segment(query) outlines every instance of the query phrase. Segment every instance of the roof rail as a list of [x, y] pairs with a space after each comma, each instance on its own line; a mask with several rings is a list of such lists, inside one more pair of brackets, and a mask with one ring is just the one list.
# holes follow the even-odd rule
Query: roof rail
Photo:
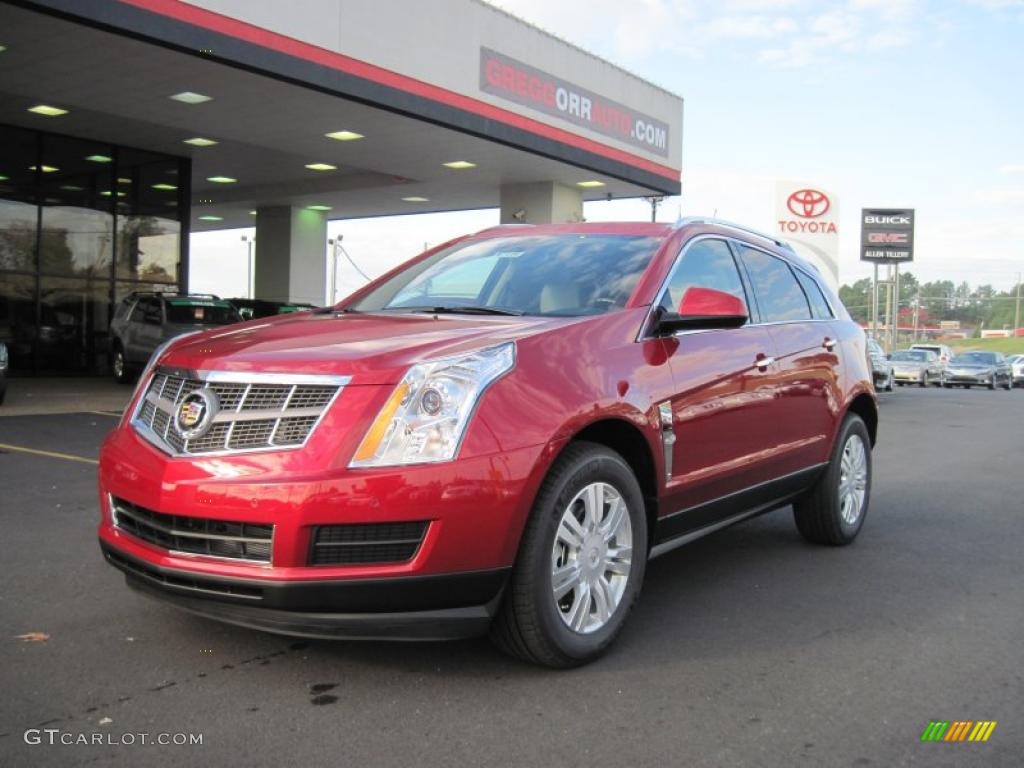
[[174, 296], [198, 298], [205, 298], [215, 300], [220, 300], [220, 297], [214, 294], [202, 293], [182, 292], [176, 289], [169, 289], [167, 290], [137, 290], [129, 292], [128, 297], [137, 296], [155, 296], [159, 297]]
[[732, 229], [756, 236], [772, 243], [782, 248], [792, 251], [792, 246], [787, 242], [774, 236], [749, 227], [725, 220], [710, 217], [696, 216], [680, 217], [673, 227], [677, 228], [692, 224], [707, 224]]

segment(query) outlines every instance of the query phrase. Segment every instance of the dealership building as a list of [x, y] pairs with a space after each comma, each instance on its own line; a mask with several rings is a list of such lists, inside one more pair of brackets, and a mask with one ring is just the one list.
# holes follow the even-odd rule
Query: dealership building
[[108, 368], [108, 323], [116, 303], [132, 291], [185, 289], [188, 283], [190, 233], [255, 226], [254, 287], [257, 298], [324, 303], [326, 292], [326, 223], [332, 219], [499, 207], [502, 223], [579, 220], [583, 201], [680, 193], [682, 99], [480, 0], [433, 0], [423, 3], [364, 0], [21, 0], [0, 2], [0, 337], [8, 345], [15, 374], [100, 374]]

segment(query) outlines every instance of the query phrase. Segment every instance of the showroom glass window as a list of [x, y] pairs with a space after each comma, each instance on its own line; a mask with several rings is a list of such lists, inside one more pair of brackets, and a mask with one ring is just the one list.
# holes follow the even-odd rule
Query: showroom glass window
[[189, 207], [185, 194], [190, 165], [184, 160], [87, 140], [0, 125], [0, 339], [10, 348], [13, 373], [90, 374], [108, 370], [108, 332], [114, 301], [134, 290], [176, 290], [179, 285], [183, 231], [179, 207]]

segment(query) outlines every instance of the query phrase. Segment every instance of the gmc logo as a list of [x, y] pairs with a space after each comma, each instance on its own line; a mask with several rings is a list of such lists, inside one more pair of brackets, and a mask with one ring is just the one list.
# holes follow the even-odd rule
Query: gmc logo
[[872, 244], [898, 244], [903, 245], [908, 244], [908, 237], [907, 233], [894, 233], [872, 232], [867, 234], [868, 242]]

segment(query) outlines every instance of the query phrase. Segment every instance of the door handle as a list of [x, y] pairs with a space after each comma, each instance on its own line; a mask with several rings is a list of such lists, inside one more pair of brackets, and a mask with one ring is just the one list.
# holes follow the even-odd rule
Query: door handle
[[755, 361], [755, 365], [760, 372], [765, 372], [775, 361], [774, 357], [766, 356], [763, 353], [759, 353]]
[[837, 341], [828, 337], [826, 337], [823, 342], [823, 346], [826, 350], [831, 351], [836, 347]]

